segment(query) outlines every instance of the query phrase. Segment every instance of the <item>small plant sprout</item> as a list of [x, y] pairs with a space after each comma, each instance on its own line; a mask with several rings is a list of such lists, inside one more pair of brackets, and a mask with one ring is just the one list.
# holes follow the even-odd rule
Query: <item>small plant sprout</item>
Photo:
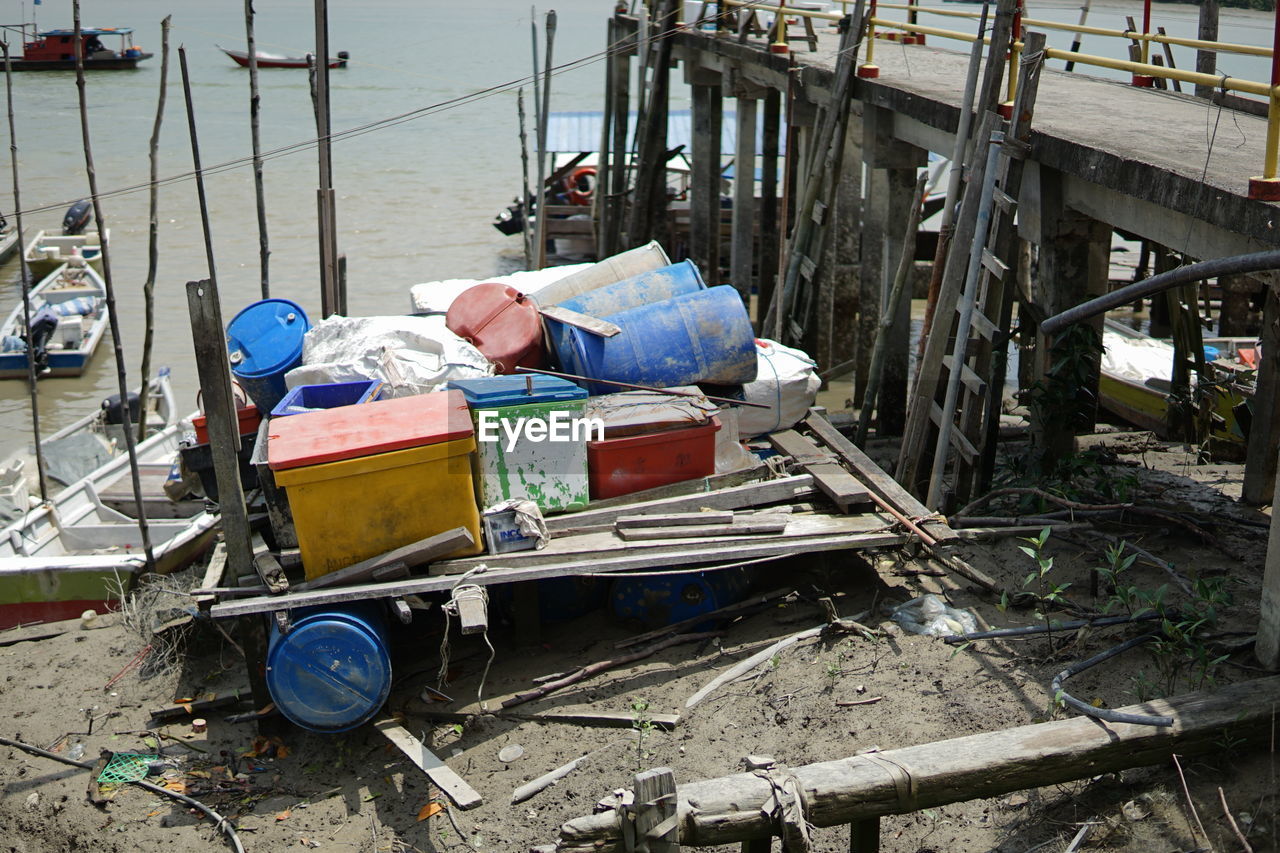
[[643, 699], [636, 699], [631, 702], [632, 720], [632, 728], [637, 731], [636, 747], [637, 753], [637, 770], [641, 767], [645, 758], [644, 744], [647, 738], [654, 728], [652, 720], [648, 712], [650, 707], [649, 702]]
[[1032, 559], [1037, 566], [1027, 574], [1023, 582], [1024, 587], [1035, 585], [1036, 597], [1037, 617], [1045, 623], [1051, 654], [1054, 648], [1052, 630], [1053, 624], [1048, 617], [1051, 607], [1065, 601], [1064, 593], [1070, 587], [1070, 583], [1058, 584], [1052, 583], [1049, 577], [1054, 568], [1054, 558], [1044, 554], [1044, 547], [1050, 535], [1050, 527], [1044, 527], [1038, 536], [1022, 538], [1030, 545], [1019, 546], [1020, 550]]
[[824, 673], [829, 681], [829, 689], [834, 689], [835, 683], [843, 674], [843, 669], [839, 660], [833, 660], [827, 662], [824, 669]]

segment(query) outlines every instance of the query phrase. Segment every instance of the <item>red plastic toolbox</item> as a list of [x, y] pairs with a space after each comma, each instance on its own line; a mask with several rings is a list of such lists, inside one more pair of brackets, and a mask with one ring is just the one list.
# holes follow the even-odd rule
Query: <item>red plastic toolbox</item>
[[[257, 433], [261, 418], [255, 405], [250, 404], [237, 409], [239, 425], [240, 436], [252, 435]], [[207, 418], [203, 413], [192, 418], [192, 423], [197, 439], [197, 444], [207, 444], [209, 440], [207, 428]]]
[[596, 500], [613, 497], [685, 480], [713, 475], [715, 466], [715, 438], [720, 426], [719, 418], [713, 417], [708, 422], [697, 426], [642, 435], [588, 442], [587, 448], [590, 497]]

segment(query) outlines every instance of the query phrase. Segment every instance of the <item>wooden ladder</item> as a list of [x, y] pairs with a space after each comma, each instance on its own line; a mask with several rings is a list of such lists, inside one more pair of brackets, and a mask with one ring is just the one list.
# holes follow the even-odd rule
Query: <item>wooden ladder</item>
[[[996, 438], [1004, 384], [1016, 271], [1016, 212], [1024, 162], [1028, 153], [1031, 121], [1043, 60], [1044, 34], [1029, 32], [1022, 57], [1012, 122], [1007, 124], [993, 113], [986, 113], [978, 135], [979, 151], [986, 145], [986, 164], [977, 198], [977, 222], [962, 291], [950, 327], [951, 352], [935, 347], [932, 362], [927, 357], [917, 380], [921, 385], [912, 396], [916, 406], [926, 409], [913, 412], [911, 417], [928, 419], [923, 435], [934, 438], [925, 505], [936, 510], [951, 500], [967, 500], [988, 487], [993, 474]], [[954, 451], [955, 461], [949, 482], [946, 469]]]
[[831, 97], [824, 110], [812, 148], [795, 226], [788, 241], [785, 279], [769, 307], [764, 326], [780, 343], [799, 344], [803, 339], [815, 306], [816, 284], [819, 260], [823, 253], [828, 225], [827, 212], [832, 205], [840, 178], [846, 132], [851, 102], [849, 92], [855, 72], [864, 16], [864, 0], [858, 0], [853, 13], [842, 25]]

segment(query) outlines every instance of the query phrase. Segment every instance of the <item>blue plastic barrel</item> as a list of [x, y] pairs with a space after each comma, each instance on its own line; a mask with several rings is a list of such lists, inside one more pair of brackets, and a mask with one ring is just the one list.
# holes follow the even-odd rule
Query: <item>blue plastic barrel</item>
[[292, 628], [284, 635], [273, 622], [268, 646], [266, 682], [273, 701], [284, 716], [301, 727], [318, 732], [342, 732], [370, 720], [385, 703], [392, 684], [392, 670], [387, 646], [385, 619], [379, 604], [368, 603], [339, 606], [295, 609]]
[[1208, 362], [1216, 360], [1220, 355], [1220, 351], [1217, 347], [1210, 345], [1203, 345], [1204, 359]]
[[615, 618], [630, 627], [658, 628], [698, 616], [743, 600], [749, 590], [749, 580], [744, 568], [713, 571], [680, 573], [643, 577], [620, 577], [612, 583], [609, 595], [610, 611]]
[[[705, 284], [695, 264], [690, 259], [654, 270], [640, 273], [609, 285], [584, 293], [560, 303], [561, 307], [595, 317], [604, 317], [629, 309], [666, 300], [673, 297], [706, 289]], [[570, 362], [569, 349], [571, 345], [566, 326], [548, 317], [545, 321], [551, 351], [555, 353], [560, 365], [565, 366]]]
[[301, 307], [287, 299], [272, 298], [255, 302], [240, 311], [227, 326], [228, 351], [233, 374], [261, 412], [271, 412], [287, 392], [284, 377], [287, 372], [301, 363], [304, 334], [310, 329], [308, 318]]
[[[754, 332], [745, 306], [734, 287], [725, 285], [702, 290], [610, 315], [604, 318], [620, 327], [621, 332], [613, 337], [601, 337], [570, 327], [568, 331], [571, 342], [564, 367], [571, 373], [595, 379], [604, 379], [660, 387], [670, 387], [702, 382], [731, 385], [755, 381], [757, 366]], [[619, 389], [600, 383], [588, 383], [592, 394], [606, 394]]]

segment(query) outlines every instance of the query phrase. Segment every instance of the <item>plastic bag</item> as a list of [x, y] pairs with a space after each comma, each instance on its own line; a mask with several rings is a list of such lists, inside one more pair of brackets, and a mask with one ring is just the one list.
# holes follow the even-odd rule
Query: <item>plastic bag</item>
[[757, 380], [744, 385], [744, 398], [749, 402], [768, 404], [769, 409], [742, 407], [739, 411], [739, 437], [744, 439], [789, 428], [802, 419], [813, 404], [821, 384], [816, 371], [816, 364], [805, 352], [763, 339], [756, 339], [757, 365]]
[[977, 628], [976, 620], [972, 613], [949, 606], [943, 599], [934, 594], [927, 594], [895, 607], [890, 618], [907, 632], [931, 636], [947, 636], [975, 632]]
[[290, 371], [285, 378], [288, 387], [306, 384], [319, 384], [374, 379], [385, 383], [383, 399], [410, 396], [440, 389], [451, 379], [467, 379], [492, 375], [493, 367], [476, 348], [447, 329], [443, 317], [394, 316], [357, 318], [335, 316], [322, 321], [308, 331], [304, 339], [302, 365]]

